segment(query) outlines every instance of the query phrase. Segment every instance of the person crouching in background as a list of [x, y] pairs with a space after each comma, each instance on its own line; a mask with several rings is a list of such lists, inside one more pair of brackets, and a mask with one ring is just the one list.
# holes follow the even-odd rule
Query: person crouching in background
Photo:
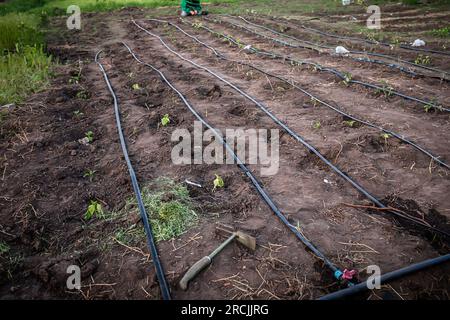
[[184, 17], [191, 15], [191, 16], [200, 15], [205, 15], [209, 13], [205, 10], [202, 10], [202, 7], [200, 3], [200, 0], [182, 0], [181, 3], [181, 16]]

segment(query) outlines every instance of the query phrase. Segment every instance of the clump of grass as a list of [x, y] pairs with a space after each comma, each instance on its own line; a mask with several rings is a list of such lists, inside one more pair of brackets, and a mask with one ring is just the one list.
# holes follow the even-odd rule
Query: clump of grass
[[38, 91], [48, 84], [50, 73], [50, 67], [52, 62], [52, 58], [46, 55], [41, 45], [20, 47], [16, 45], [16, 53], [9, 52], [5, 55], [0, 55], [0, 104], [15, 103], [21, 102], [28, 94]]
[[[154, 235], [156, 241], [167, 240], [174, 238], [180, 235], [196, 223], [198, 219], [197, 215], [193, 209], [193, 205], [186, 187], [167, 178], [160, 178], [152, 185], [142, 189], [142, 199], [148, 214]], [[134, 200], [130, 202], [137, 209], [137, 202]]]

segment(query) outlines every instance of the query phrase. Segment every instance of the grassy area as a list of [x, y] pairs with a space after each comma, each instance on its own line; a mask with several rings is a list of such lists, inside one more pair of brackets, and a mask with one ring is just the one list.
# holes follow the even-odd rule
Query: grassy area
[[31, 93], [35, 92], [41, 89], [48, 81], [50, 73], [51, 59], [46, 54], [44, 50], [45, 46], [43, 34], [41, 30], [42, 26], [42, 15], [27, 13], [15, 13], [9, 12], [0, 17], [0, 105], [12, 103], [19, 103]]
[[7, 51], [15, 51], [17, 43], [21, 46], [40, 44], [43, 44], [43, 36], [41, 30], [41, 17], [33, 14], [17, 13], [10, 13], [1, 17], [0, 22], [0, 50], [3, 54]]
[[38, 91], [47, 84], [50, 75], [51, 57], [48, 57], [44, 51], [42, 46], [38, 45], [32, 46], [18, 46], [16, 52], [10, 52], [5, 55], [0, 56], [0, 105], [11, 103], [16, 103], [21, 102], [25, 97], [31, 93]]
[[[45, 12], [50, 15], [61, 15], [65, 14], [67, 8], [71, 5], [75, 5], [79, 6], [82, 12], [105, 11], [118, 9], [126, 7], [138, 7], [153, 8], [169, 6], [174, 6], [178, 7], [180, 4], [180, 0], [79, 0], [75, 1], [71, 0], [33, 0], [29, 1], [17, 0], [12, 0], [4, 4], [0, 4], [0, 15], [10, 12], [25, 12], [40, 13]], [[208, 0], [207, 3], [212, 4], [223, 4], [241, 2], [238, 0]]]

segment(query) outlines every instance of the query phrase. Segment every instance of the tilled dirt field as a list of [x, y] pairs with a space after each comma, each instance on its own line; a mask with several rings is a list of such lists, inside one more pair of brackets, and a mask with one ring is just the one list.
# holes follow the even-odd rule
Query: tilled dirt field
[[[171, 133], [178, 128], [193, 130], [195, 117], [152, 69], [136, 62], [122, 42], [126, 43], [140, 59], [158, 68], [210, 124], [219, 129], [233, 128], [280, 129], [261, 109], [222, 81], [167, 50], [161, 41], [138, 28], [136, 24], [161, 37], [167, 45], [187, 59], [211, 70], [266, 105], [271, 112], [345, 173], [384, 203], [428, 225], [450, 233], [449, 170], [407, 143], [392, 136], [383, 136], [379, 129], [356, 123], [320, 103], [319, 99], [345, 112], [396, 133], [416, 143], [446, 163], [450, 163], [450, 150], [448, 143], [449, 114], [393, 94], [399, 92], [445, 108], [450, 108], [450, 82], [437, 79], [441, 74], [415, 66], [409, 69], [424, 75], [415, 76], [391, 67], [333, 55], [328, 51], [287, 46], [271, 41], [271, 37], [299, 44], [236, 17], [212, 15], [205, 19], [159, 18], [174, 23], [227, 58], [222, 60], [212, 51], [167, 23], [148, 20], [146, 11], [129, 9], [110, 14], [84, 14], [82, 33], [64, 30], [65, 20], [54, 19], [52, 25], [57, 31], [49, 35], [49, 51], [62, 62], [55, 70], [56, 76], [50, 88], [30, 98], [28, 102], [5, 115], [0, 134], [2, 178], [1, 195], [0, 238], [12, 248], [1, 260], [0, 297], [7, 298], [124, 299], [158, 299], [161, 295], [144, 237], [126, 245], [114, 238], [118, 230], [142, 230], [137, 210], [120, 211], [133, 193], [117, 134], [111, 95], [93, 57], [101, 49], [100, 58], [119, 100], [123, 126], [131, 158], [141, 185], [151, 187], [156, 178], [165, 176], [181, 182], [187, 179], [201, 183], [205, 188], [188, 187], [199, 217], [199, 223], [175, 240], [158, 242], [158, 249], [174, 299], [313, 299], [344, 286], [335, 282], [329, 269], [309, 252], [290, 230], [280, 222], [236, 165], [174, 165], [171, 160]], [[277, 174], [269, 177], [261, 176], [259, 164], [249, 167], [291, 223], [339, 268], [359, 270], [359, 279], [366, 279], [365, 267], [376, 264], [384, 273], [448, 252], [448, 240], [384, 211], [356, 207], [372, 203], [286, 132], [280, 130], [280, 167]], [[443, 265], [383, 286], [382, 290], [362, 295], [358, 299], [448, 299], [449, 265]], [[299, 39], [332, 46], [343, 45], [352, 50], [371, 50], [413, 61], [418, 53], [398, 48], [392, 49], [355, 41], [341, 41], [305, 31], [296, 20], [258, 16], [248, 17], [248, 21], [276, 29]], [[219, 224], [246, 231], [257, 238], [257, 251], [251, 252], [236, 244], [231, 245], [183, 292], [177, 285], [184, 272], [200, 258], [210, 253], [224, 238], [214, 231]], [[376, 90], [339, 80], [332, 74], [282, 59], [275, 59], [252, 52], [247, 46], [299, 60], [312, 62], [350, 74], [353, 80], [385, 85], [384, 90]], [[117, 218], [84, 221], [83, 216], [90, 199], [99, 199], [106, 209], [121, 213]], [[66, 290], [67, 265], [81, 265], [83, 278], [81, 291]], [[449, 73], [449, 55], [429, 54], [432, 58], [429, 66]], [[239, 60], [286, 79], [316, 97], [312, 98], [289, 83], [262, 73]], [[224, 178], [225, 188], [212, 192], [210, 185], [216, 173]], [[86, 146], [76, 142], [89, 130], [94, 131], [94, 142]], [[158, 125], [163, 114], [171, 114], [170, 126], [164, 127]], [[96, 170], [92, 181], [82, 176], [87, 169]], [[238, 39], [237, 45], [222, 36]], [[443, 51], [439, 43], [431, 48]]]

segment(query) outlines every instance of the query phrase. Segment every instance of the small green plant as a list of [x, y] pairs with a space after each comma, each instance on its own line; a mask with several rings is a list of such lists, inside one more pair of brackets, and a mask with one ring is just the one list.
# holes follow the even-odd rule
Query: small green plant
[[385, 80], [381, 80], [382, 87], [375, 92], [380, 93], [384, 95], [386, 99], [392, 96], [393, 94], [393, 87], [388, 84]]
[[343, 81], [346, 86], [348, 86], [352, 80], [352, 74], [348, 72], [344, 72], [343, 75], [344, 73], [344, 79]]
[[383, 137], [385, 144], [387, 144], [388, 140], [391, 136], [390, 134], [386, 133], [382, 133], [381, 136], [382, 139]]
[[88, 94], [85, 90], [81, 90], [77, 92], [76, 96], [78, 99], [82, 99], [84, 100], [88, 99]]
[[139, 84], [137, 83], [136, 83], [132, 85], [132, 89], [137, 91], [138, 90], [142, 89], [141, 88]]
[[94, 135], [92, 131], [88, 131], [85, 133], [85, 137], [89, 143], [93, 142], [94, 138]]
[[170, 122], [169, 114], [165, 114], [161, 119], [161, 125], [163, 126], [167, 126]]
[[426, 55], [419, 54], [415, 60], [415, 64], [425, 65], [429, 65], [431, 63], [431, 59], [430, 56]]
[[316, 107], [318, 103], [318, 100], [316, 98], [312, 97], [310, 99], [314, 107]]
[[214, 191], [218, 188], [223, 188], [224, 186], [224, 182], [220, 175], [215, 174], [215, 178], [213, 182], [213, 191]]
[[346, 120], [348, 121], [344, 121], [344, 124], [349, 127], [353, 128], [355, 125], [356, 121], [354, 120]]
[[84, 115], [84, 113], [79, 110], [75, 110], [73, 113], [76, 117], [80, 117]]
[[425, 104], [427, 105], [424, 105], [424, 110], [425, 112], [429, 112], [430, 109], [433, 108], [433, 105], [429, 104]]
[[92, 182], [96, 171], [94, 170], [92, 170], [88, 169], [88, 171], [87, 169], [83, 175], [84, 178], [88, 178], [90, 181], [91, 182]]
[[9, 246], [6, 242], [0, 241], [0, 256], [2, 256], [10, 251], [10, 247]]
[[200, 22], [196, 22], [192, 23], [192, 26], [197, 29], [199, 29], [203, 27], [203, 24]]
[[315, 120], [313, 123], [312, 127], [317, 130], [321, 128], [321, 122], [319, 120]]
[[86, 220], [90, 220], [94, 217], [98, 217], [100, 218], [104, 217], [104, 212], [101, 204], [98, 202], [94, 200], [91, 200], [85, 213], [84, 218]]

